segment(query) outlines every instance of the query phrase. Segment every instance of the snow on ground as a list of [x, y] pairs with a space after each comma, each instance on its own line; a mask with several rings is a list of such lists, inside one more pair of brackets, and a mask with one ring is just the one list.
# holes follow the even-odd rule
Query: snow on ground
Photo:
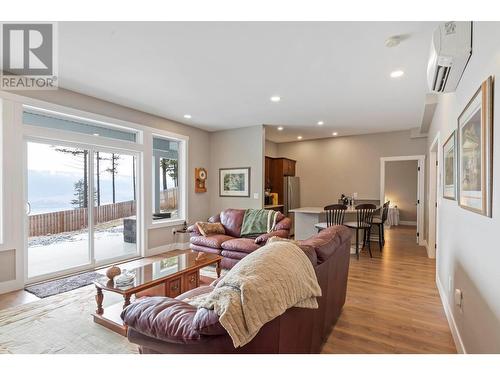
[[[62, 270], [87, 264], [89, 263], [89, 238], [87, 229], [78, 231], [67, 232], [51, 235], [32, 237], [29, 238], [28, 257], [28, 277], [32, 277]], [[126, 255], [134, 255], [137, 251], [137, 247], [135, 243], [126, 243], [123, 239], [123, 225], [106, 226], [100, 225], [94, 230], [94, 250], [96, 261], [104, 260]]]

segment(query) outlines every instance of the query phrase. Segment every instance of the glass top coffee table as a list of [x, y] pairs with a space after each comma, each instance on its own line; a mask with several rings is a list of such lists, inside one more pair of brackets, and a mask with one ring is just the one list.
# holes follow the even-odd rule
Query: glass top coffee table
[[[189, 251], [183, 254], [167, 257], [149, 264], [128, 270], [134, 277], [130, 284], [119, 286], [105, 276], [95, 281], [97, 310], [93, 315], [95, 322], [123, 335], [127, 334], [127, 329], [120, 317], [122, 310], [129, 305], [132, 295], [139, 297], [147, 295], [165, 296], [173, 298], [187, 291], [199, 287], [199, 270], [207, 266], [215, 265], [218, 278], [221, 271], [220, 264], [222, 257], [215, 254]], [[123, 295], [124, 302], [103, 308], [103, 301], [104, 297], [103, 290]]]

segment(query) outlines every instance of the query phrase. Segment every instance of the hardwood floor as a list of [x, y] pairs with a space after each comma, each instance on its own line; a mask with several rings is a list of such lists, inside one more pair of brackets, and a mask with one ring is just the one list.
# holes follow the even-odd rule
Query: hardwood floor
[[[24, 290], [20, 290], [0, 295], [0, 310], [28, 303], [38, 300], [40, 299], [32, 294]], [[165, 253], [154, 256], [118, 263], [122, 269], [130, 269], [144, 265], [150, 264], [154, 262], [162, 259], [167, 256], [171, 256], [180, 254], [188, 250], [175, 250]], [[99, 273], [105, 274], [106, 268], [97, 269], [96, 272], [101, 272]]]
[[[386, 244], [381, 255], [376, 244], [372, 249], [374, 258], [370, 259], [366, 251], [362, 252], [359, 262], [352, 256], [350, 265], [347, 298], [342, 314], [323, 349], [323, 353], [453, 353], [456, 351], [435, 283], [435, 261], [427, 257], [425, 248], [415, 245], [415, 228], [399, 226], [386, 231]], [[0, 295], [0, 309], [30, 302], [37, 298], [23, 291]], [[141, 259], [127, 263], [124, 267], [131, 268], [163, 258], [163, 254], [155, 257]]]
[[435, 260], [428, 258], [424, 247], [417, 246], [415, 242], [415, 228], [399, 226], [386, 230], [386, 243], [381, 254], [376, 245], [372, 249], [374, 258], [370, 259], [367, 251], [363, 251], [359, 261], [352, 257], [350, 263], [347, 298], [343, 311], [327, 342], [322, 349], [324, 353], [457, 353], [435, 283]]

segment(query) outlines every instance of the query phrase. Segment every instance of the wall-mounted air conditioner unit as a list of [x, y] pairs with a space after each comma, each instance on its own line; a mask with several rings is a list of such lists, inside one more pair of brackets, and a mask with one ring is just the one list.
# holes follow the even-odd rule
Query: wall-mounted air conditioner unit
[[427, 73], [428, 84], [431, 91], [440, 93], [453, 92], [457, 87], [472, 53], [472, 22], [447, 22], [439, 26], [434, 32], [431, 45], [431, 51], [428, 64]]

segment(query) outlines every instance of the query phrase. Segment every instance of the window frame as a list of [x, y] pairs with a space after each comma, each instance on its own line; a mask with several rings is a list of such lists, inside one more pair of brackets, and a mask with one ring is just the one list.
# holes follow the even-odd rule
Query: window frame
[[[150, 178], [152, 195], [149, 204], [151, 204], [149, 212], [145, 213], [149, 216], [148, 222], [149, 224], [148, 229], [153, 229], [165, 227], [182, 225], [183, 223], [188, 221], [188, 205], [187, 201], [188, 189], [187, 191], [188, 185], [187, 181], [188, 177], [187, 169], [188, 163], [188, 145], [189, 137], [166, 131], [156, 129], [151, 133], [150, 142], [151, 180]], [[153, 214], [154, 200], [155, 200], [153, 183], [155, 176], [154, 174], [156, 169], [153, 162], [153, 138], [159, 138], [179, 142], [178, 161], [178, 175], [179, 207], [178, 209], [179, 213], [178, 217], [153, 220]]]
[[4, 103], [5, 103], [4, 99], [0, 97], [0, 252], [1, 250], [1, 246], [4, 245], [4, 204], [3, 206], [4, 198], [4, 193], [3, 182], [4, 184], [3, 173], [5, 167], [3, 155], [4, 151], [4, 132], [5, 126], [4, 121], [5, 123], [4, 114]]

